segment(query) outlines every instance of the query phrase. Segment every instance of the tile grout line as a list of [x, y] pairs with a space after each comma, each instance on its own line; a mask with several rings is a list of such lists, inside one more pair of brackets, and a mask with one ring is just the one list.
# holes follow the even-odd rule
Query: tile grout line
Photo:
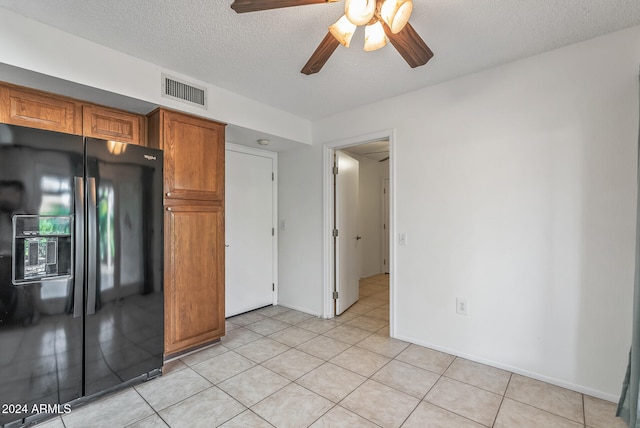
[[[303, 350], [299, 350], [307, 355], [320, 359], [324, 362], [322, 364], [306, 372], [294, 380], [291, 381], [289, 385], [294, 384], [306, 390], [327, 400], [334, 404], [328, 410], [311, 422], [308, 426], [312, 425], [318, 420], [328, 413], [333, 409], [339, 406], [342, 408], [345, 408], [339, 404], [354, 391], [368, 380], [376, 381], [370, 378], [382, 368], [382, 367], [374, 372], [373, 374], [368, 377], [365, 377], [365, 380], [359, 384], [356, 388], [340, 400], [336, 402], [310, 389], [305, 386], [298, 383], [297, 381], [309, 373], [326, 364], [330, 364], [335, 365], [329, 361], [352, 348], [356, 347], [356, 345], [372, 335], [376, 334], [376, 332], [370, 332], [370, 334], [358, 342], [354, 344], [348, 342], [344, 342], [338, 339], [323, 335], [329, 331], [330, 331], [358, 318], [363, 315], [359, 315], [352, 319], [338, 325], [333, 328], [326, 331], [322, 333], [315, 333], [318, 335], [316, 337], [297, 345], [298, 346], [304, 343], [306, 343], [320, 336], [347, 344], [349, 347], [330, 358], [328, 360], [306, 352]], [[363, 377], [362, 375], [351, 370], [338, 365], [336, 366], [355, 374]], [[362, 418], [374, 424], [379, 426], [379, 425], [368, 419], [363, 416], [353, 412], [353, 413]], [[277, 391], [262, 400], [263, 401], [270, 397], [277, 392]], [[393, 360], [394, 359], [390, 359], [383, 367]], [[291, 347], [289, 348], [298, 350], [297, 347]], [[359, 329], [359, 327], [351, 326], [350, 327]], [[361, 329], [359, 330], [368, 331], [368, 330]], [[358, 349], [364, 349], [363, 347]], [[351, 410], [345, 409], [351, 412]], [[385, 386], [392, 388], [386, 385]]]
[[[345, 408], [339, 404], [345, 400], [345, 399], [366, 382], [370, 380], [400, 393], [405, 394], [413, 398], [418, 399], [418, 402], [414, 408], [409, 414], [403, 421], [401, 425], [405, 423], [407, 419], [415, 410], [420, 404], [422, 400], [407, 393], [399, 390], [393, 386], [387, 385], [374, 379], [373, 380], [373, 376], [393, 361], [395, 360], [395, 357], [389, 357], [367, 349], [358, 347], [357, 344], [360, 343], [370, 337], [376, 333], [373, 333], [357, 343], [352, 345], [344, 351], [331, 358], [332, 359], [352, 348], [357, 347], [364, 350], [371, 352], [389, 359], [386, 363], [367, 377], [366, 377], [359, 373], [352, 371], [351, 369], [340, 366], [333, 363], [329, 360], [325, 360], [325, 364], [328, 363], [334, 365], [357, 375], [365, 378], [366, 379], [362, 382], [335, 404], [332, 409], [338, 406]], [[351, 410], [344, 408], [347, 410], [368, 421], [374, 424], [379, 426], [378, 424], [370, 420], [364, 416], [357, 413]], [[310, 392], [317, 394], [331, 401], [328, 397], [324, 397], [323, 395], [311, 390]], [[306, 389], [308, 389], [303, 385], [299, 385]], [[396, 356], [402, 352], [401, 350]], [[327, 411], [325, 414], [329, 412]]]
[[506, 397], [506, 394], [510, 384], [513, 376], [513, 372], [509, 372], [509, 379], [502, 395], [502, 397], [492, 424], [492, 427], [494, 427], [503, 404]]
[[[336, 364], [329, 362], [334, 358], [343, 353], [357, 346], [358, 343], [360, 343], [375, 334], [379, 329], [365, 337], [356, 343], [344, 342], [338, 339], [327, 336], [323, 334], [348, 323], [360, 317], [364, 316], [364, 314], [357, 314], [359, 315], [350, 320], [348, 320], [322, 333], [317, 333], [316, 338], [320, 336], [347, 344], [349, 347], [327, 360], [323, 358], [320, 359], [324, 362], [319, 366], [310, 370], [304, 374], [300, 376], [291, 382], [309, 391], [310, 392], [326, 399], [333, 404], [333, 406], [313, 421], [309, 426], [311, 425], [328, 413], [333, 409], [339, 406], [343, 408], [340, 403], [354, 391], [362, 385], [368, 380], [376, 381], [371, 378], [376, 374], [376, 373], [392, 361], [395, 359], [391, 357], [384, 365], [368, 377], [349, 393], [347, 395], [337, 402], [334, 402], [330, 399], [316, 392], [309, 389], [303, 385], [299, 384], [297, 381], [309, 373], [321, 366], [325, 364], [330, 364], [334, 365]], [[336, 366], [341, 368], [357, 375], [362, 377], [362, 375], [351, 370], [341, 366]], [[354, 412], [354, 414], [374, 424], [379, 426], [379, 425], [360, 415]], [[298, 350], [308, 355], [318, 358], [317, 356], [307, 353], [302, 350]], [[307, 341], [297, 345], [298, 346], [304, 343], [307, 343], [315, 338], [312, 338]], [[361, 330], [368, 331], [354, 326], [349, 327], [357, 328]], [[381, 384], [386, 386], [395, 390], [396, 389], [387, 385]], [[291, 349], [298, 349], [295, 347], [291, 347]], [[363, 347], [358, 349], [364, 349]], [[378, 355], [382, 355], [375, 352]], [[420, 400], [417, 405], [419, 405]], [[373, 352], [368, 350], [366, 351]], [[373, 308], [373, 310], [377, 308]], [[387, 358], [389, 357], [383, 356]]]
[[[393, 386], [380, 382], [373, 378], [373, 376], [382, 370], [392, 362], [395, 361], [401, 362], [400, 360], [396, 360], [397, 356], [399, 355], [411, 345], [409, 344], [405, 347], [393, 357], [389, 357], [367, 349], [369, 351], [390, 359], [385, 364], [370, 375], [367, 379], [354, 389], [354, 391], [368, 380], [375, 382], [400, 393], [407, 395], [418, 400], [417, 404], [413, 408], [403, 420], [400, 425], [401, 426], [406, 423], [406, 422], [420, 405], [428, 393], [435, 385], [437, 381], [433, 383], [433, 384], [421, 399], [410, 395], [403, 391], [401, 391]], [[372, 334], [368, 336], [359, 342], [352, 346], [356, 348], [358, 344], [375, 334], [384, 327], [382, 327]], [[388, 303], [385, 303], [371, 310], [372, 311], [378, 309]], [[343, 398], [341, 402], [353, 392], [353, 391]], [[365, 316], [369, 311], [364, 314], [361, 314], [360, 317]], [[412, 366], [422, 370], [424, 369], [412, 365]], [[389, 326], [389, 320], [387, 320], [387, 326]], [[361, 414], [357, 416], [363, 417]], [[389, 335], [389, 339], [392, 339]], [[375, 424], [372, 420], [371, 422]], [[364, 418], [368, 420], [370, 419]]]
[[[328, 360], [322, 359], [324, 361], [323, 364], [329, 363], [332, 364], [334, 363], [330, 363], [330, 359], [331, 360], [342, 353], [347, 351], [352, 348], [356, 347], [359, 349], [363, 349], [363, 350], [375, 353], [377, 355], [381, 355], [382, 357], [389, 358], [389, 361], [388, 361], [381, 367], [369, 376], [365, 378], [365, 379], [356, 389], [368, 380], [371, 380], [382, 385], [399, 392], [405, 394], [407, 394], [402, 391], [398, 390], [395, 388], [386, 384], [378, 382], [374, 379], [372, 379], [372, 377], [390, 363], [390, 362], [395, 360], [395, 357], [401, 353], [402, 351], [398, 352], [396, 355], [392, 357], [388, 357], [385, 355], [380, 354], [377, 352], [373, 351], [363, 348], [357, 346], [358, 344], [377, 333], [377, 331], [378, 331], [388, 326], [388, 320], [383, 320], [386, 321], [386, 326], [381, 327], [380, 329], [376, 329], [376, 331], [372, 332], [353, 325], [348, 324], [355, 320], [364, 316], [368, 313], [379, 308], [380, 307], [387, 303], [385, 303], [381, 304], [381, 305], [373, 307], [370, 311], [366, 311], [366, 312], [357, 316], [350, 320], [345, 321], [345, 322], [340, 324], [332, 329], [330, 329], [322, 333], [315, 333], [319, 336], [322, 336], [330, 339], [341, 341], [332, 337], [323, 334], [341, 326], [342, 325], [348, 325], [351, 327], [360, 329], [361, 330], [369, 332], [370, 334], [355, 343], [347, 342], [342, 342], [348, 344], [349, 346], [350, 347], [341, 352], [337, 354]], [[304, 374], [294, 380], [290, 382], [295, 384], [308, 390], [308, 388], [304, 387], [304, 386], [297, 383], [297, 380], [304, 376], [315, 369], [315, 368], [310, 370]], [[339, 405], [339, 403], [343, 401], [341, 399], [339, 402], [334, 404], [329, 410], [322, 415], [317, 418], [316, 420], [320, 418], [332, 409]], [[414, 408], [409, 414], [410, 416], [413, 412], [419, 405], [422, 400], [418, 398], [418, 402]], [[337, 366], [342, 368], [360, 376], [363, 376], [360, 374], [352, 371], [346, 368], [339, 366]], [[298, 346], [299, 346], [303, 343], [313, 340], [313, 338], [308, 340], [297, 345]], [[288, 345], [284, 344], [290, 347], [290, 349], [297, 349], [296, 347], [292, 347]], [[265, 362], [277, 357], [278, 356], [274, 356], [268, 360], [265, 361]], [[264, 398], [266, 399], [277, 392], [274, 392], [274, 393]], [[317, 356], [310, 354], [306, 354], [314, 357], [317, 358]], [[317, 394], [313, 391], [309, 390], [311, 392], [315, 394]], [[294, 326], [298, 324], [300, 323], [295, 324], [291, 324]], [[258, 364], [262, 365], [262, 362]], [[319, 396], [323, 396], [320, 393]], [[357, 415], [361, 417], [363, 416], [359, 415]], [[305, 327], [301, 327], [299, 328], [303, 328]], [[299, 350], [303, 352], [305, 351]], [[348, 396], [350, 393], [346, 395]], [[325, 399], [328, 397], [324, 397]], [[251, 324], [246, 324], [248, 325], [252, 324], [250, 323]], [[369, 419], [364, 418], [367, 420]], [[255, 321], [258, 322], [260, 321]], [[272, 333], [273, 334], [276, 332]], [[277, 354], [280, 355], [282, 354]], [[426, 392], [425, 395], [426, 397]], [[343, 399], [344, 401], [344, 396]], [[406, 417], [405, 420], [406, 422]]]
[[[201, 390], [196, 392], [178, 401], [159, 410], [152, 406], [140, 393], [135, 387], [133, 388], [141, 397], [162, 420], [169, 426], [169, 424], [160, 416], [159, 412], [167, 409], [183, 402], [197, 395], [214, 387], [218, 388], [214, 383], [205, 378], [201, 374], [194, 370], [190, 366], [186, 365], [185, 369], [191, 369], [195, 373], [209, 383], [211, 385]], [[183, 368], [179, 371], [185, 370]]]
[[[259, 414], [255, 413], [252, 409], [260, 403], [276, 394], [280, 391], [289, 386], [293, 384], [300, 387], [308, 390], [307, 388], [302, 385], [298, 384], [296, 381], [310, 372], [316, 369], [316, 367], [306, 372], [297, 378], [293, 380], [287, 378], [263, 365], [264, 363], [273, 359], [293, 349], [305, 353], [305, 354], [319, 359], [324, 362], [317, 367], [319, 367], [329, 361], [305, 352], [303, 350], [299, 350], [294, 346], [292, 346], [279, 342], [275, 339], [270, 339], [282, 344], [283, 345], [288, 347], [289, 349], [286, 350], [271, 357], [266, 360], [259, 363], [255, 361], [251, 361], [257, 365], [275, 374], [284, 378], [289, 382], [285, 385], [276, 391], [268, 395], [253, 405], [248, 407], [246, 406], [248, 410], [250, 410], [259, 417], [264, 420]], [[313, 421], [311, 424], [315, 423], [315, 421], [323, 416], [336, 406], [338, 405], [335, 402], [334, 405], [329, 409]], [[302, 342], [296, 346], [300, 345], [314, 339], [316, 337], [320, 336], [322, 335], [317, 333], [311, 332], [317, 335], [315, 337]], [[299, 323], [291, 324], [284, 329], [278, 331], [281, 331], [291, 327], [303, 322], [307, 319], [297, 322]], [[316, 394], [321, 397], [323, 395], [318, 394], [313, 391], [309, 390], [311, 393]], [[261, 339], [255, 339], [255, 340], [246, 344], [247, 345]], [[264, 337], [270, 338], [268, 336], [262, 335], [264, 339]], [[269, 333], [274, 335], [277, 332]], [[324, 398], [333, 403], [332, 401], [324, 397]], [[274, 319], [274, 318], [266, 316], [270, 319]], [[237, 375], [231, 377], [227, 380], [231, 379]], [[264, 421], [272, 425], [268, 421]], [[284, 320], [280, 322], [285, 322]], [[298, 328], [303, 328], [302, 326]], [[258, 334], [262, 334], [260, 333], [256, 332]], [[244, 344], [240, 346], [245, 346]]]
[[[457, 359], [462, 357], [453, 356], [455, 357], [443, 372], [439, 376], [432, 386], [427, 392], [421, 401], [438, 408], [442, 410], [460, 417], [479, 425], [486, 426], [481, 423], [467, 416], [460, 414], [455, 411], [443, 407], [439, 405], [426, 400], [426, 397], [442, 378], [445, 378], [459, 382], [469, 386], [474, 387], [483, 391], [492, 392], [471, 384], [464, 382], [445, 376], [446, 372]], [[492, 427], [495, 422], [499, 409], [496, 412], [496, 416], [494, 416], [494, 420], [492, 423]]]
[[[169, 425], [167, 421], [165, 421], [159, 413], [145, 398], [135, 387], [132, 388], [140, 397], [153, 411], [169, 428]], [[137, 421], [136, 421], [131, 424], [129, 424], [129, 426], [142, 421], [153, 415], [149, 415]]]
[[[329, 361], [311, 354], [305, 352], [289, 345], [285, 344], [284, 345], [290, 347], [286, 352], [293, 349], [319, 359], [323, 361], [323, 363], [299, 376], [296, 379], [292, 380], [285, 377], [289, 382], [289, 383], [278, 390], [272, 393], [265, 397], [257, 403], [247, 409], [253, 412], [252, 408], [280, 391], [288, 386], [293, 384], [321, 397], [327, 400], [334, 405], [313, 421], [308, 426], [312, 425], [314, 423], [319, 419], [338, 405], [338, 404], [334, 402], [328, 398], [321, 395], [307, 388], [303, 385], [297, 383], [297, 379], [298, 380], [312, 371], [325, 364], [329, 362]], [[263, 363], [271, 360], [279, 355], [281, 355], [285, 352], [274, 356], [266, 360], [262, 363], [257, 364], [279, 376], [283, 376], [267, 367], [262, 366]], [[313, 338], [301, 343], [302, 344], [314, 339]], [[317, 337], [323, 334], [317, 334], [316, 338]], [[264, 420], [262, 417], [256, 413], [260, 417]], [[265, 421], [271, 425], [268, 421]]]

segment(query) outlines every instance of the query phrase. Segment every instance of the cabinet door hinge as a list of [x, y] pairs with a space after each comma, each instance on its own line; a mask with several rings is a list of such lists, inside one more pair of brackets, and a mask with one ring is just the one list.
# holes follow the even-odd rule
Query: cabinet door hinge
[[275, 283], [272, 283], [272, 291], [275, 291]]
[[338, 229], [333, 229], [332, 234], [333, 237], [338, 237]]
[[271, 175], [272, 181], [275, 181], [275, 174], [273, 171]]
[[272, 227], [272, 236], [275, 236], [275, 228]]
[[338, 299], [338, 293], [339, 292], [335, 291], [333, 293], [333, 299], [336, 300]]

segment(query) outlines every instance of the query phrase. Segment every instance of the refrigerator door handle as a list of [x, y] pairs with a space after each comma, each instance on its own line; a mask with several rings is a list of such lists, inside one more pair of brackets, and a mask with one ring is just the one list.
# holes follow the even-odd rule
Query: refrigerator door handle
[[84, 216], [84, 185], [82, 177], [74, 177], [74, 211], [75, 219], [74, 224], [75, 232], [75, 268], [73, 284], [74, 290], [74, 300], [73, 317], [78, 318], [83, 315], [84, 299]]
[[87, 315], [95, 315], [97, 286], [97, 247], [98, 243], [97, 238], [97, 226], [96, 193], [96, 182], [94, 177], [87, 177], [87, 193], [88, 201], [87, 205], [88, 227], [88, 237], [87, 254], [88, 260], [87, 264], [88, 270], [88, 276], [87, 287], [88, 291], [87, 298]]

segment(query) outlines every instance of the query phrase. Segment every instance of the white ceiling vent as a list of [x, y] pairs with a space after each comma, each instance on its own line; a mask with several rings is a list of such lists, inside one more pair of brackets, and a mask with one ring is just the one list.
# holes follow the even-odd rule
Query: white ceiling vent
[[207, 109], [207, 89], [193, 84], [182, 81], [162, 73], [162, 96], [195, 105], [202, 108]]

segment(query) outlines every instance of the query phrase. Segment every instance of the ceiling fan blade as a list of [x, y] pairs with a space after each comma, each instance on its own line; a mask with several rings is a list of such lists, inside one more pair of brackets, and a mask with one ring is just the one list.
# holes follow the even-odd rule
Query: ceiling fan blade
[[426, 44], [411, 25], [408, 22], [403, 29], [397, 34], [393, 34], [387, 24], [383, 23], [385, 33], [393, 45], [396, 49], [409, 65], [412, 68], [424, 65], [435, 55]]
[[288, 7], [305, 5], [325, 3], [339, 1], [337, 0], [235, 0], [230, 7], [238, 13], [242, 13]]
[[301, 71], [302, 74], [309, 75], [319, 72], [338, 46], [340, 44], [336, 38], [329, 32], [327, 34], [310, 58]]

